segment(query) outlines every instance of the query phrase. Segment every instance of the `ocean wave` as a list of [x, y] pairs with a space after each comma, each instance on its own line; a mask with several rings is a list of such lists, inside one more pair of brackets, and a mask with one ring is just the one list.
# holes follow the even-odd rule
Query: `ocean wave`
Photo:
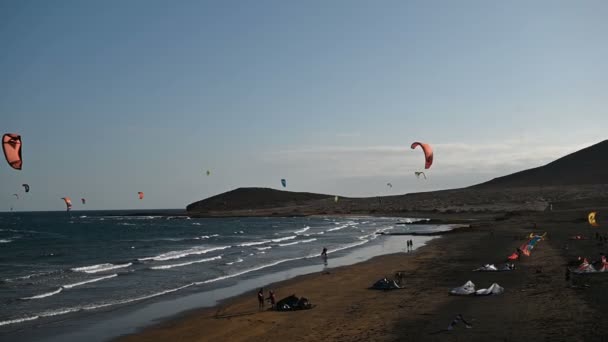
[[257, 241], [242, 243], [237, 246], [242, 247], [243, 247], [259, 245], [264, 244], [271, 242], [271, 240], [264, 240], [260, 241]]
[[121, 222], [116, 225], [127, 226], [133, 226], [137, 225], [133, 223]]
[[366, 239], [359, 242], [354, 243], [343, 246], [332, 250], [328, 250], [327, 254], [333, 253], [347, 249], [352, 248], [365, 244], [369, 242], [370, 241]]
[[4, 321], [0, 321], [0, 326], [13, 324], [20, 323], [28, 321], [35, 320], [39, 318], [39, 316], [33, 316], [29, 317], [26, 317], [20, 318]]
[[125, 268], [130, 266], [133, 264], [131, 263], [115, 265], [110, 263], [103, 263], [105, 264], [100, 264], [89, 266], [73, 268], [71, 270], [75, 272], [82, 272], [89, 273], [89, 274], [107, 271], [121, 268]]
[[214, 278], [194, 283], [196, 285], [200, 285], [207, 284], [215, 282], [222, 280], [231, 278], [246, 274], [252, 272], [260, 270], [287, 262], [292, 261], [304, 259], [312, 257], [313, 256], [304, 256], [302, 257], [284, 259], [260, 266], [245, 270], [235, 273]]
[[219, 247], [206, 248], [206, 249], [198, 247], [189, 249], [176, 251], [172, 251], [165, 253], [152, 257], [148, 257], [137, 259], [143, 261], [149, 260], [158, 261], [163, 261], [182, 258], [191, 255], [198, 255], [220, 250], [222, 250], [232, 247], [230, 246], [223, 246]]
[[280, 244], [277, 246], [282, 246], [280, 247], [294, 245], [303, 243], [307, 243], [312, 242], [318, 240], [315, 238], [312, 239], [296, 241], [290, 243]]
[[193, 239], [207, 239], [215, 237], [217, 237], [220, 235], [218, 234], [215, 234], [211, 235], [207, 235], [209, 236], [205, 235], [205, 236], [196, 237]]
[[13, 241], [14, 240], [6, 239], [0, 239], [0, 243], [9, 243]]
[[201, 223], [197, 222], [193, 222], [195, 223], [192, 223], [192, 225], [199, 226], [201, 226]]
[[96, 282], [107, 279], [113, 278], [118, 276], [118, 274], [112, 274], [110, 275], [101, 277], [83, 281], [81, 282], [71, 284], [63, 285], [62, 288], [69, 289], [79, 286], [91, 283]]
[[256, 247], [256, 249], [261, 251], [273, 248], [270, 246], [266, 246], [268, 247]]
[[7, 278], [3, 280], [7, 282], [12, 282], [22, 280], [26, 280], [35, 277], [47, 275], [57, 272], [58, 271], [53, 271], [51, 272], [40, 272], [17, 277], [13, 278]]
[[239, 263], [244, 261], [243, 259], [239, 258], [235, 261], [226, 263], [226, 265], [231, 265], [235, 263]]
[[27, 300], [40, 299], [55, 295], [56, 294], [58, 294], [63, 291], [63, 287], [61, 287], [56, 290], [51, 292], [45, 293], [38, 295], [30, 297], [28, 297], [20, 298], [23, 300]]
[[276, 239], [272, 239], [271, 241], [276, 243], [279, 242], [289, 240], [295, 239], [298, 236], [294, 235], [293, 236], [289, 236], [281, 238]]
[[176, 264], [165, 265], [150, 267], [150, 269], [159, 270], [168, 269], [185, 266], [193, 264], [207, 262], [220, 259], [223, 257], [221, 256], [217, 256], [215, 257], [209, 258], [182, 263]]
[[329, 229], [325, 232], [330, 232], [340, 230], [346, 228], [350, 226], [351, 225], [348, 224], [340, 226], [333, 228]]
[[301, 234], [309, 230], [310, 228], [310, 226], [307, 226], [302, 229], [294, 231], [295, 234]]

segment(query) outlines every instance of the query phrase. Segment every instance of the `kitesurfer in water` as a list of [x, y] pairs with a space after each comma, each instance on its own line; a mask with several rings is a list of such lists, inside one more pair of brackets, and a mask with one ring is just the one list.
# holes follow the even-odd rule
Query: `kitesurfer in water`
[[260, 288], [260, 289], [257, 294], [259, 305], [259, 310], [263, 310], [264, 306], [264, 295], [263, 288]]

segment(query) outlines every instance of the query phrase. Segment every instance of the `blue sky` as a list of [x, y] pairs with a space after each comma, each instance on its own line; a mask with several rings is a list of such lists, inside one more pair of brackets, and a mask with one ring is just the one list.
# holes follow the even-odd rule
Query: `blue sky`
[[[242, 186], [280, 187], [280, 178], [287, 178], [290, 190], [361, 196], [404, 193], [465, 186], [544, 163], [606, 138], [607, 113], [608, 5], [605, 1], [297, 1], [2, 1], [0, 5], [0, 126], [3, 132], [19, 132], [23, 137], [24, 170], [20, 172], [0, 166], [0, 210], [63, 210], [59, 197], [88, 198], [87, 209], [180, 208], [196, 200]], [[425, 183], [412, 175], [424, 165], [420, 151], [410, 151], [409, 143], [418, 140], [434, 144], [437, 157]], [[31, 193], [15, 204], [11, 196], [24, 181], [32, 185]], [[137, 200], [137, 190], [147, 193], [144, 201]], [[203, 175], [210, 168], [212, 176]]]

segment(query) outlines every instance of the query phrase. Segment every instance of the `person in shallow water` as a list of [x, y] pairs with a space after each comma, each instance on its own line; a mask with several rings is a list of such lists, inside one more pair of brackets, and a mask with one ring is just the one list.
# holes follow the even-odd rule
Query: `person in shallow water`
[[322, 251], [321, 256], [325, 258], [327, 257], [327, 249], [325, 246]]
[[260, 289], [257, 294], [259, 305], [259, 310], [262, 310], [264, 307], [264, 295], [263, 288], [260, 288]]

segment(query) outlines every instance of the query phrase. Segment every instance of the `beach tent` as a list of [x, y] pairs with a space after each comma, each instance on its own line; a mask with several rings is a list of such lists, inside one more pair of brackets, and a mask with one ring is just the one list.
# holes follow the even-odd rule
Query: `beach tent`
[[601, 260], [602, 264], [597, 270], [597, 272], [608, 272], [608, 261], [607, 261], [605, 256], [602, 256]]
[[498, 268], [493, 264], [487, 264], [479, 268], [473, 270], [473, 271], [478, 272], [496, 272], [507, 271], [511, 271], [514, 269], [514, 265], [510, 264], [505, 264], [502, 268]]
[[504, 293], [504, 288], [497, 284], [498, 283], [493, 283], [489, 288], [485, 289], [481, 289], [476, 291], [475, 294], [480, 296], [485, 295], [496, 295]]
[[475, 293], [475, 287], [474, 283], [469, 280], [462, 286], [451, 289], [449, 292], [450, 295], [470, 295]]
[[584, 258], [582, 263], [572, 272], [575, 273], [579, 274], [583, 273], [592, 273], [596, 272], [595, 268], [590, 264], [586, 258]]
[[371, 289], [384, 290], [400, 289], [401, 287], [393, 280], [389, 280], [386, 278], [384, 278], [379, 280], [372, 285]]
[[288, 311], [301, 310], [310, 309], [313, 307], [310, 303], [307, 298], [303, 297], [299, 298], [293, 294], [283, 299], [282, 299], [276, 303], [276, 311]]

